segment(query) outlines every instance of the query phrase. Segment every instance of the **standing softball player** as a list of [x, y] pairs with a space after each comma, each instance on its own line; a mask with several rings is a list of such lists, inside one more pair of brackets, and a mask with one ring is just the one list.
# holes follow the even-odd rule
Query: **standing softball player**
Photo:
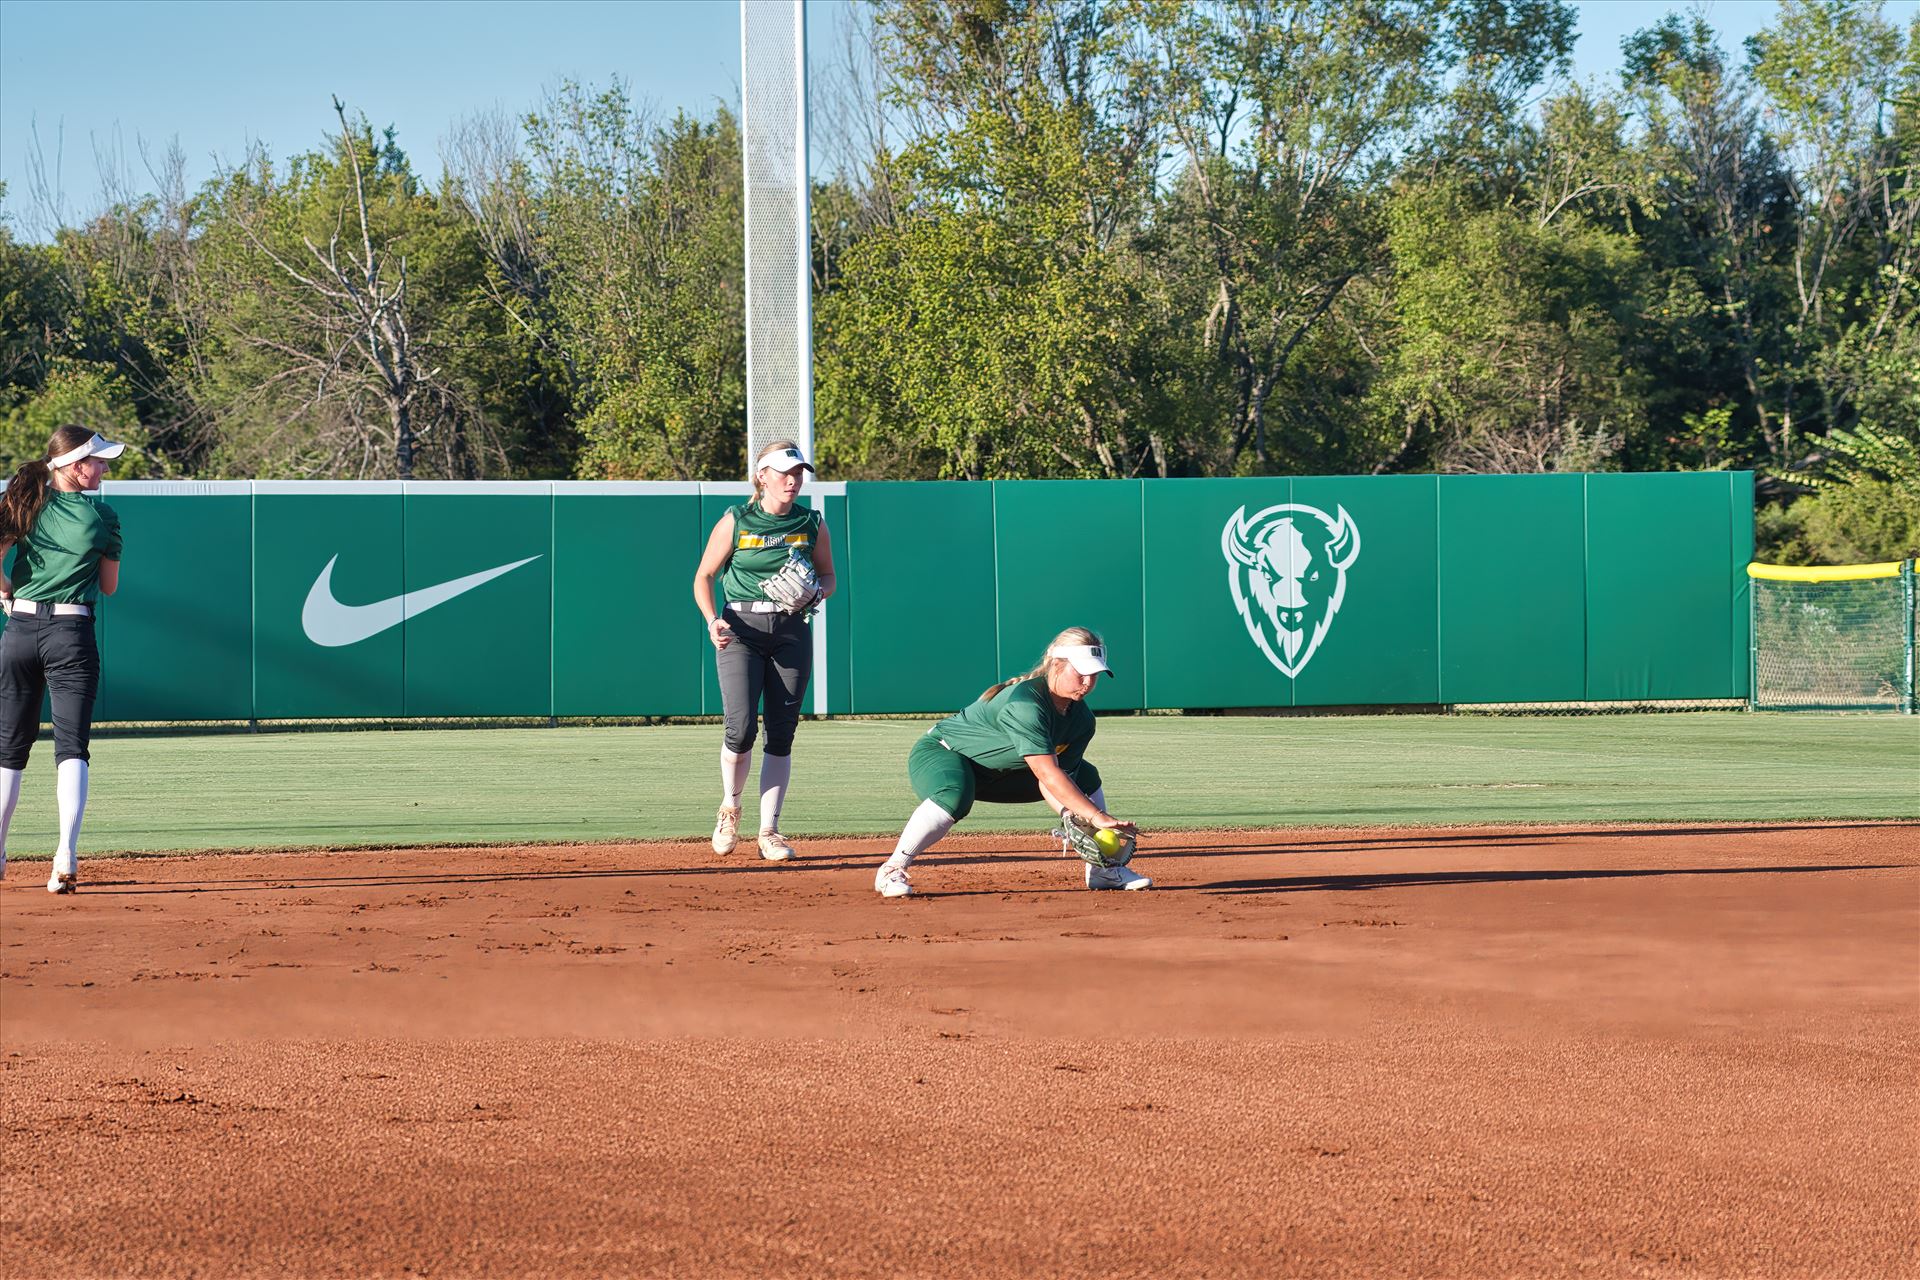
[[910, 868], [914, 859], [944, 837], [976, 802], [1027, 803], [1043, 799], [1063, 818], [1062, 836], [1087, 862], [1085, 882], [1089, 889], [1142, 890], [1153, 882], [1128, 868], [1135, 826], [1108, 814], [1099, 772], [1084, 754], [1095, 732], [1095, 717], [1083, 701], [1102, 673], [1110, 674], [1102, 640], [1088, 629], [1075, 627], [1056, 635], [1039, 664], [1030, 673], [988, 688], [973, 704], [937, 724], [915, 742], [908, 755], [908, 778], [921, 801], [875, 878], [875, 890], [888, 899], [911, 895]]
[[[796, 505], [806, 472], [814, 470], [791, 440], [767, 444], [755, 461], [753, 498], [725, 513], [713, 528], [694, 579], [693, 592], [715, 650], [726, 725], [721, 757], [722, 796], [712, 840], [714, 852], [725, 854], [736, 848], [742, 795], [749, 773], [757, 721], [763, 720], [766, 738], [761, 761], [758, 848], [768, 861], [792, 860], [795, 850], [779, 830], [779, 817], [791, 779], [791, 751], [812, 667], [811, 610], [833, 593], [835, 581], [828, 533], [820, 512]], [[725, 600], [724, 607], [714, 598], [716, 577]]]
[[45, 458], [21, 466], [0, 498], [0, 564], [8, 550], [18, 548], [10, 576], [0, 572], [0, 605], [8, 614], [0, 644], [0, 874], [4, 873], [6, 836], [20, 796], [23, 771], [38, 731], [43, 700], [50, 690], [55, 746], [59, 839], [47, 888], [54, 893], [71, 893], [77, 885], [78, 839], [88, 794], [90, 730], [101, 669], [93, 614], [99, 598], [117, 591], [122, 544], [118, 515], [85, 493], [98, 488], [109, 462], [125, 449], [79, 426], [66, 426], [52, 435]]

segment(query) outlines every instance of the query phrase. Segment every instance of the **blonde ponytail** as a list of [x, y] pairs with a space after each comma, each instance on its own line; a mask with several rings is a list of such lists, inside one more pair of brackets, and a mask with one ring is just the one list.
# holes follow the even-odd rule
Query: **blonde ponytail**
[[987, 688], [977, 700], [984, 700], [992, 697], [1014, 684], [1050, 673], [1053, 666], [1066, 660], [1051, 657], [1052, 650], [1062, 646], [1102, 646], [1103, 642], [1096, 632], [1083, 627], [1069, 627], [1058, 634], [1050, 641], [1037, 665], [1026, 673], [1002, 681]]

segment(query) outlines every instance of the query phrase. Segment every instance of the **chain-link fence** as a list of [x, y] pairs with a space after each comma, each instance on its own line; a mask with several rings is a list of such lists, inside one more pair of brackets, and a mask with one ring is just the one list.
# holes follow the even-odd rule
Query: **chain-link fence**
[[1757, 710], [1874, 710], [1912, 713], [1915, 708], [1915, 658], [1916, 602], [1914, 561], [1804, 569], [1752, 564], [1753, 654], [1752, 706]]
[[1622, 701], [1581, 701], [1451, 704], [1444, 709], [1451, 715], [1526, 716], [1578, 716], [1723, 711], [1745, 711], [1749, 703], [1741, 699], [1651, 699]]

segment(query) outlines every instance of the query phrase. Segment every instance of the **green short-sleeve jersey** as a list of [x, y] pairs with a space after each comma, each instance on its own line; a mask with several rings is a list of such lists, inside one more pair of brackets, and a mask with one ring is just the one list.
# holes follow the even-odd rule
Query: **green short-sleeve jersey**
[[820, 526], [820, 513], [797, 503], [783, 516], [771, 516], [755, 500], [730, 509], [734, 532], [733, 546], [721, 582], [722, 593], [728, 601], [753, 601], [766, 599], [762, 585], [785, 565], [791, 554], [797, 554], [811, 564]]
[[1066, 772], [1072, 773], [1081, 763], [1095, 731], [1095, 716], [1082, 700], [1072, 700], [1064, 712], [1057, 710], [1043, 676], [1019, 681], [943, 720], [930, 731], [951, 749], [985, 768], [1001, 770], [1023, 768], [1025, 756], [1053, 754]]
[[122, 559], [122, 541], [119, 518], [110, 506], [77, 492], [52, 490], [29, 535], [18, 544], [11, 575], [16, 596], [44, 603], [93, 603], [98, 600], [99, 561]]

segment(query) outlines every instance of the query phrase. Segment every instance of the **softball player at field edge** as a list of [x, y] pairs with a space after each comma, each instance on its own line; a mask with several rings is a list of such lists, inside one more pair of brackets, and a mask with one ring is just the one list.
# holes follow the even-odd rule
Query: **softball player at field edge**
[[[712, 530], [693, 582], [693, 592], [715, 650], [726, 727], [721, 755], [721, 799], [711, 844], [716, 853], [727, 854], [736, 847], [742, 795], [749, 773], [757, 719], [763, 720], [766, 738], [760, 771], [758, 851], [769, 861], [790, 861], [795, 851], [777, 827], [791, 777], [791, 751], [811, 671], [813, 644], [807, 614], [790, 612], [766, 597], [762, 588], [794, 555], [809, 561], [819, 582], [821, 602], [833, 593], [835, 582], [828, 532], [819, 512], [796, 505], [806, 473], [814, 470], [791, 441], [773, 441], [762, 450], [754, 465], [754, 497], [724, 514]], [[717, 576], [726, 604], [718, 608], [713, 588]]]
[[18, 548], [11, 576], [0, 572], [0, 605], [9, 616], [0, 643], [0, 876], [4, 875], [6, 836], [21, 793], [22, 775], [39, 728], [42, 701], [50, 689], [55, 742], [59, 839], [47, 888], [54, 893], [71, 893], [77, 885], [77, 844], [88, 793], [90, 730], [101, 668], [92, 615], [99, 598], [117, 591], [122, 543], [118, 517], [109, 507], [84, 495], [97, 489], [110, 461], [125, 450], [85, 428], [67, 425], [52, 434], [45, 458], [21, 465], [0, 498], [0, 564], [9, 549]]
[[[1067, 810], [1094, 827], [1134, 832], [1134, 825], [1107, 814], [1099, 772], [1083, 755], [1095, 732], [1095, 717], [1084, 701], [1101, 673], [1110, 674], [1103, 643], [1096, 633], [1075, 626], [1056, 635], [1041, 662], [1026, 675], [990, 687], [969, 707], [937, 724], [915, 742], [908, 755], [908, 777], [921, 802], [898, 839], [895, 851], [876, 872], [875, 890], [887, 899], [911, 895], [910, 869], [913, 860], [945, 836], [976, 802], [1027, 803], [1043, 799], [1056, 811]], [[1088, 889], [1142, 890], [1151, 887], [1151, 880], [1126, 866], [1085, 868]]]

